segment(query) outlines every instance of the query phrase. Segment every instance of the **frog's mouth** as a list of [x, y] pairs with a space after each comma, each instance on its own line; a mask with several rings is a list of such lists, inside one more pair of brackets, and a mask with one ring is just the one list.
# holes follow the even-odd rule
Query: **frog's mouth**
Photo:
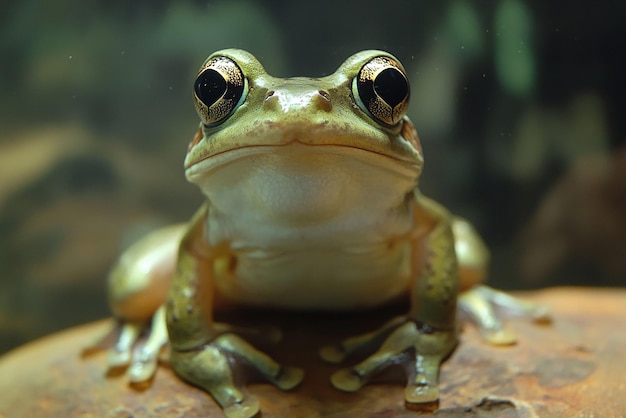
[[222, 165], [247, 156], [272, 152], [287, 153], [294, 149], [314, 153], [339, 153], [345, 157], [370, 160], [376, 165], [390, 166], [394, 165], [420, 173], [423, 165], [422, 152], [417, 138], [406, 134], [414, 131], [408, 119], [393, 132], [360, 123], [356, 124], [339, 124], [320, 117], [311, 120], [306, 115], [288, 122], [273, 120], [259, 120], [234, 127], [226, 127], [216, 132], [198, 132], [202, 137], [193, 142], [185, 161], [185, 170], [198, 171], [212, 170]]
[[333, 160], [335, 164], [349, 166], [351, 159], [371, 168], [374, 172], [380, 170], [394, 173], [399, 176], [417, 178], [421, 172], [424, 163], [419, 159], [408, 159], [392, 153], [385, 153], [369, 148], [333, 143], [309, 143], [295, 138], [288, 142], [277, 144], [248, 145], [221, 151], [203, 156], [199, 159], [185, 162], [186, 175], [189, 180], [193, 181], [225, 166], [244, 160], [260, 169], [278, 169], [283, 166], [295, 163], [304, 169], [316, 168], [323, 169], [326, 164], [322, 161], [326, 159], [328, 164], [333, 164], [328, 157], [333, 156], [340, 157]]

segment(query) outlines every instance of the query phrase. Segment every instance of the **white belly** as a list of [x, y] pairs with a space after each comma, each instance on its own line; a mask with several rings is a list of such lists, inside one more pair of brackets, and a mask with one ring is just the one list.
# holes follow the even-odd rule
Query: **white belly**
[[267, 251], [257, 250], [236, 252], [237, 262], [234, 274], [218, 279], [218, 286], [223, 294], [240, 303], [293, 309], [338, 310], [346, 310], [377, 306], [394, 298], [406, 291], [408, 287], [409, 273], [408, 253], [409, 247], [406, 243], [390, 249], [386, 244], [367, 248], [317, 249], [294, 251]]
[[246, 158], [236, 159], [205, 175], [200, 183], [210, 202], [207, 240], [210, 245], [228, 244], [237, 260], [233, 274], [224, 274], [217, 279], [217, 286], [224, 295], [233, 300], [252, 304], [301, 309], [349, 309], [373, 306], [386, 302], [407, 289], [409, 273], [407, 235], [412, 227], [412, 219], [406, 197], [415, 187], [417, 172], [387, 157], [355, 149], [293, 145], [282, 147], [268, 147]]

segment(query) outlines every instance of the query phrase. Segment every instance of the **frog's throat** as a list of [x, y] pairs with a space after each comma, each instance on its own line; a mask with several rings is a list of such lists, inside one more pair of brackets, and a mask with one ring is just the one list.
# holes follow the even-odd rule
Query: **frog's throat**
[[[338, 230], [366, 216], [376, 222], [404, 205], [405, 198], [416, 188], [420, 169], [412, 164], [369, 151], [343, 146], [329, 146], [293, 144], [288, 146], [259, 146], [242, 148], [222, 156], [204, 160], [187, 170], [188, 179], [199, 186], [218, 211], [231, 219], [223, 224], [234, 225], [241, 219], [255, 217], [254, 225], [265, 224], [275, 227], [280, 224], [303, 225], [317, 225], [318, 230], [321, 224], [340, 223]], [[216, 158], [226, 158], [216, 162]]]

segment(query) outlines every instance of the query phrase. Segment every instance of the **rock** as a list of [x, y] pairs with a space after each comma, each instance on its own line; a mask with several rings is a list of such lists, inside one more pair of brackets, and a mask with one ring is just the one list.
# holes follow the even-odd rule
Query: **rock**
[[[626, 314], [626, 289], [556, 288], [523, 295], [528, 299], [551, 308], [555, 321], [550, 325], [538, 325], [519, 318], [511, 321], [519, 337], [519, 344], [507, 347], [486, 346], [471, 325], [464, 326], [459, 347], [444, 365], [441, 372], [441, 397], [438, 412], [422, 411], [421, 416], [454, 417], [529, 417], [620, 416], [626, 409], [626, 335], [623, 331]], [[0, 418], [27, 417], [89, 417], [122, 418], [155, 416], [164, 417], [221, 417], [222, 413], [209, 395], [180, 381], [167, 366], [161, 368], [150, 387], [131, 389], [123, 376], [105, 376], [105, 352], [101, 351], [82, 357], [81, 352], [111, 327], [112, 321], [105, 320], [76, 328], [32, 342], [0, 358]], [[404, 408], [402, 379], [370, 384], [355, 394], [346, 394], [335, 390], [328, 383], [329, 376], [336, 367], [322, 362], [317, 356], [317, 348], [345, 335], [371, 328], [389, 316], [388, 310], [357, 315], [269, 314], [263, 316], [255, 315], [255, 320], [277, 322], [285, 334], [284, 343], [270, 350], [271, 354], [288, 364], [304, 367], [307, 373], [304, 383], [292, 392], [283, 392], [266, 383], [251, 383], [248, 391], [259, 398], [264, 417], [415, 417], [416, 413]]]

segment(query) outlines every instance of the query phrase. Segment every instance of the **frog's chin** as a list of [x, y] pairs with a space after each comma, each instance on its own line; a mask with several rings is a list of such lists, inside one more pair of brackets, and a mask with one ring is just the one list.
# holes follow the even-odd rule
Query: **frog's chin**
[[198, 184], [215, 171], [223, 167], [237, 162], [242, 159], [248, 159], [253, 161], [259, 157], [272, 155], [284, 162], [297, 161], [299, 167], [305, 168], [300, 163], [305, 162], [304, 166], [308, 166], [307, 162], [315, 163], [313, 165], [320, 166], [314, 159], [321, 155], [334, 155], [342, 157], [346, 163], [351, 158], [372, 166], [375, 171], [378, 169], [397, 172], [399, 176], [417, 177], [421, 174], [422, 164], [417, 162], [412, 162], [404, 159], [396, 158], [375, 151], [362, 148], [344, 145], [324, 144], [309, 144], [295, 140], [281, 145], [260, 145], [246, 146], [226, 151], [201, 159], [186, 166], [185, 174], [189, 181]]
[[218, 162], [208, 159], [190, 167], [186, 173], [189, 180], [199, 185], [210, 201], [222, 212], [250, 211], [287, 222], [308, 223], [348, 216], [356, 210], [365, 211], [384, 211], [402, 204], [406, 196], [415, 186], [420, 172], [415, 166], [377, 153], [344, 146], [291, 144], [286, 146], [262, 146], [241, 148], [221, 157], [228, 159]]

